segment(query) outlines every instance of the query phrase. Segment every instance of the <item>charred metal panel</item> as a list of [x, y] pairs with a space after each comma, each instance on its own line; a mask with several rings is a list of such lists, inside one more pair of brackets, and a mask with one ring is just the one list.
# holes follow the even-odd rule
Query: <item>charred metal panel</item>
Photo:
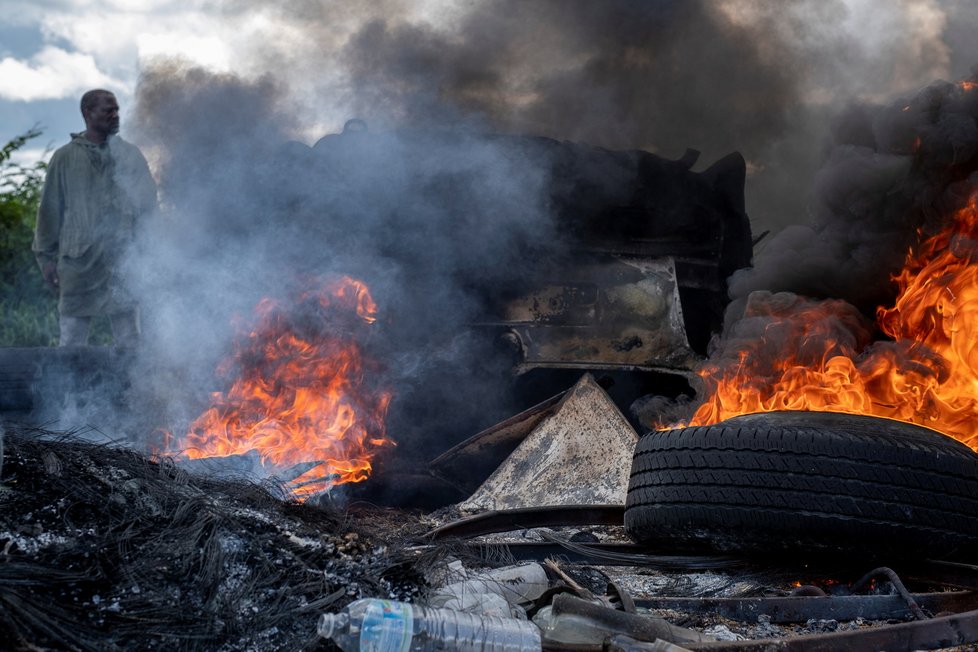
[[[342, 189], [347, 184], [352, 194], [370, 187], [406, 182], [398, 173], [431, 156], [469, 158], [474, 148], [486, 148], [534, 181], [534, 191], [519, 205], [500, 204], [500, 208], [538, 227], [511, 234], [505, 264], [461, 266], [454, 277], [479, 303], [472, 320], [511, 328], [511, 338], [522, 353], [522, 371], [535, 367], [685, 371], [690, 367], [691, 351], [704, 356], [712, 336], [720, 330], [727, 300], [726, 280], [733, 271], [750, 265], [753, 244], [744, 196], [747, 163], [739, 153], [728, 154], [699, 173], [691, 170], [699, 154], [692, 150], [676, 161], [640, 150], [621, 151], [541, 137], [448, 131], [385, 134], [346, 131], [318, 141], [310, 154]], [[475, 160], [471, 167], [429, 178], [423, 174], [408, 180], [443, 205], [467, 211], [484, 199], [472, 195], [472, 176], [493, 173], [488, 161]], [[643, 260], [660, 267], [632, 280], [615, 270]], [[384, 253], [397, 261], [404, 251], [392, 246]], [[404, 269], [417, 268], [416, 260], [404, 259]], [[624, 313], [614, 322], [611, 314], [619, 306]], [[405, 302], [405, 310], [415, 311], [418, 302]], [[419, 272], [416, 286], [425, 281]], [[378, 168], [377, 160], [391, 163]]]
[[698, 357], [687, 341], [674, 261], [668, 258], [609, 255], [582, 264], [569, 272], [570, 279], [542, 285], [509, 301], [503, 309], [501, 325], [507, 325], [521, 352], [520, 372], [536, 367], [615, 368], [687, 370]]

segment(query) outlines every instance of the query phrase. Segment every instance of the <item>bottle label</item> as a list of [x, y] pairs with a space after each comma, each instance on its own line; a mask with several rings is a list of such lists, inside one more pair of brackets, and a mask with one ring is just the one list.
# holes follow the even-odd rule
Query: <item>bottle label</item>
[[372, 600], [365, 610], [360, 637], [360, 652], [409, 652], [413, 631], [413, 611], [410, 604], [393, 602], [385, 600]]

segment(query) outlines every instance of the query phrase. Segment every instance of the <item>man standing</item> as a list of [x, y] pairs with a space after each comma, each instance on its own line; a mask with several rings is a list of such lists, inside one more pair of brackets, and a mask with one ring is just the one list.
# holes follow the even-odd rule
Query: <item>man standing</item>
[[139, 339], [138, 308], [120, 276], [120, 265], [139, 219], [157, 208], [156, 186], [145, 159], [139, 149], [116, 135], [119, 129], [119, 107], [114, 94], [104, 90], [91, 90], [83, 95], [80, 106], [87, 130], [73, 135], [71, 142], [55, 151], [49, 164], [39, 207], [33, 248], [44, 279], [59, 295], [60, 346], [87, 344], [93, 316], [101, 314], [109, 315], [115, 344], [132, 347]]

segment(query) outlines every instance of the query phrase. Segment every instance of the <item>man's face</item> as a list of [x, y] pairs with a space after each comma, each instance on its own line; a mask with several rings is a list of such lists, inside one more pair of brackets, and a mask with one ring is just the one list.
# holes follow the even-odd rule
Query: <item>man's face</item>
[[87, 115], [88, 127], [99, 133], [106, 135], [118, 133], [119, 129], [119, 107], [114, 95], [109, 94], [99, 95], [98, 101], [95, 106], [91, 109]]

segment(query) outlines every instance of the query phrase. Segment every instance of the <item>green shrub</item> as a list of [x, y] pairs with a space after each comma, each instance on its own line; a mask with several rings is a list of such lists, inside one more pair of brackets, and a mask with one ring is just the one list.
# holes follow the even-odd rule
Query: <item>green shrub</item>
[[37, 209], [46, 166], [42, 161], [27, 167], [11, 162], [12, 155], [27, 142], [41, 134], [40, 129], [34, 128], [9, 142], [0, 151], [0, 280], [0, 346], [51, 346], [57, 343], [58, 333], [57, 300], [43, 281], [31, 249]]

